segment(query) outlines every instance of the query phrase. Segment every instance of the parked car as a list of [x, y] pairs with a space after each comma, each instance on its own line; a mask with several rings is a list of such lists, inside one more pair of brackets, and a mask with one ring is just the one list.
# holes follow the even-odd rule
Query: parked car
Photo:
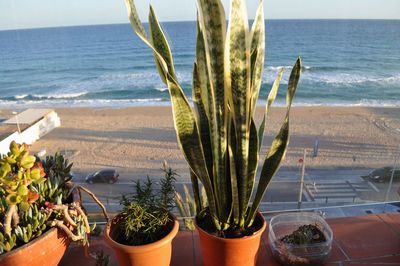
[[88, 183], [108, 183], [112, 184], [116, 182], [118, 180], [119, 174], [115, 169], [105, 169], [98, 171], [89, 175], [85, 178], [85, 181]]
[[383, 182], [390, 182], [391, 177], [394, 170], [393, 182], [394, 181], [400, 181], [400, 169], [395, 169], [392, 167], [381, 167], [383, 168], [378, 168], [371, 171], [368, 175], [362, 176], [361, 177], [366, 180], [382, 183]]

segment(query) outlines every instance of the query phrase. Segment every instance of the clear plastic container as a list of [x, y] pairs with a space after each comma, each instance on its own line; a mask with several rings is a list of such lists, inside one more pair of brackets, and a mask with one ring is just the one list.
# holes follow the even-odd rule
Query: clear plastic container
[[[272, 252], [275, 258], [281, 265], [294, 266], [314, 266], [323, 265], [329, 257], [331, 249], [333, 236], [331, 228], [321, 216], [315, 213], [309, 212], [300, 212], [298, 213], [286, 213], [275, 216], [270, 220], [269, 227], [269, 241]], [[292, 233], [298, 229], [301, 225], [311, 225], [316, 225], [321, 230], [325, 237], [326, 241], [322, 243], [303, 245], [288, 244], [280, 240], [284, 237]]]

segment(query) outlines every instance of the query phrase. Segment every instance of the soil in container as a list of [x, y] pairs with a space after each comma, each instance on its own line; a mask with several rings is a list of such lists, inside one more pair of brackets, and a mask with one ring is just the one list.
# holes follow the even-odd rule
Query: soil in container
[[322, 243], [327, 241], [324, 234], [318, 225], [309, 224], [307, 225], [302, 225], [296, 230], [292, 233], [283, 237], [277, 241], [276, 246], [276, 254], [274, 254], [277, 258], [283, 265], [292, 266], [314, 266], [321, 265], [325, 262], [327, 254], [318, 254], [318, 250], [314, 250], [313, 245]]

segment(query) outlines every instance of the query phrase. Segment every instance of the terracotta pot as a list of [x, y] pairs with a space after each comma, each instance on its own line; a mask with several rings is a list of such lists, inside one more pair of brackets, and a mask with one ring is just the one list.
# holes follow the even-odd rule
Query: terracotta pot
[[70, 240], [63, 231], [59, 230], [56, 228], [52, 228], [41, 236], [30, 242], [22, 246], [4, 254], [0, 256], [0, 265], [3, 266], [55, 266], [59, 263], [70, 243]]
[[[15, 249], [0, 256], [0, 265], [3, 266], [54, 266], [58, 265], [71, 241], [63, 231], [55, 227], [53, 227], [39, 237], [22, 246]], [[72, 201], [79, 206], [82, 206], [79, 192], [75, 189], [72, 193]], [[71, 188], [75, 185], [71, 181], [65, 185], [70, 188]]]
[[196, 221], [196, 227], [199, 233], [200, 243], [203, 261], [204, 266], [252, 266], [256, 265], [257, 258], [261, 237], [266, 228], [266, 223], [262, 215], [258, 212], [257, 219], [262, 219], [262, 227], [251, 236], [247, 236], [242, 238], [221, 238], [213, 235], [207, 232], [197, 225]]
[[172, 241], [178, 232], [179, 228], [179, 223], [173, 216], [174, 223], [171, 232], [163, 238], [153, 243], [137, 246], [131, 246], [118, 243], [112, 238], [117, 231], [121, 230], [120, 225], [123, 218], [121, 215], [118, 215], [105, 226], [104, 235], [105, 241], [114, 249], [120, 266], [125, 266], [129, 265], [138, 266], [166, 266], [170, 265], [172, 249]]

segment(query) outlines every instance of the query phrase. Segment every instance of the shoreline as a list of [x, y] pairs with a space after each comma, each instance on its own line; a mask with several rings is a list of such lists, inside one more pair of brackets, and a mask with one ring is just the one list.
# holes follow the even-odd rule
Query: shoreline
[[[149, 101], [146, 99], [131, 99], [129, 100], [95, 100], [71, 101], [54, 102], [20, 103], [15, 102], [13, 103], [4, 102], [0, 101], [0, 110], [10, 110], [17, 111], [32, 108], [70, 109], [78, 108], [81, 109], [124, 109], [140, 107], [171, 107], [171, 100], [157, 99], [154, 101]], [[309, 108], [321, 107], [324, 108], [378, 108], [400, 108], [400, 101], [380, 101], [372, 101], [347, 103], [343, 102], [319, 103], [299, 103], [293, 102], [292, 107]], [[278, 108], [285, 107], [286, 103], [283, 101], [277, 100], [273, 105], [273, 107]], [[263, 100], [259, 100], [256, 107], [265, 107], [267, 101]], [[189, 99], [191, 106], [193, 101]]]

